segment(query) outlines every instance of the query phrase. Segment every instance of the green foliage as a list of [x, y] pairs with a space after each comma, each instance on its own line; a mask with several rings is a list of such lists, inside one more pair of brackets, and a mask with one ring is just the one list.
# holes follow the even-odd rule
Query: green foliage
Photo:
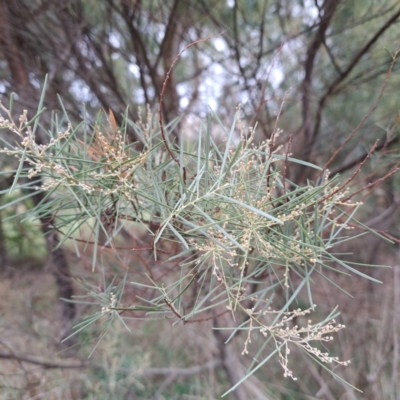
[[0, 193], [2, 195], [2, 203], [7, 206], [0, 205], [2, 221], [2, 227], [4, 234], [5, 249], [8, 255], [12, 260], [19, 261], [24, 261], [29, 260], [30, 265], [40, 264], [47, 258], [47, 250], [45, 241], [42, 235], [41, 228], [37, 221], [30, 217], [24, 218], [23, 216], [27, 209], [31, 209], [33, 205], [29, 198], [24, 202], [20, 202], [23, 195], [19, 189], [14, 191], [10, 194], [5, 194], [10, 191], [8, 189]]

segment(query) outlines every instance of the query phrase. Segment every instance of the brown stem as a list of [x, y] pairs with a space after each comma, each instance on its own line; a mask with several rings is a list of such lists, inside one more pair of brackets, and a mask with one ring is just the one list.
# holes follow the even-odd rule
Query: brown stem
[[316, 56], [321, 46], [325, 40], [325, 35], [335, 11], [339, 1], [335, 0], [326, 0], [323, 5], [324, 13], [320, 19], [320, 23], [317, 31], [307, 50], [307, 55], [305, 65], [305, 77], [303, 83], [302, 105], [303, 109], [303, 125], [302, 130], [304, 133], [305, 139], [304, 148], [308, 153], [311, 143], [310, 116], [310, 106], [311, 94], [313, 71], [314, 69]]
[[[384, 176], [366, 185], [360, 189], [356, 191], [341, 201], [345, 202], [349, 200], [354, 196], [359, 193], [367, 189], [372, 187], [373, 189], [395, 173], [400, 170], [399, 165], [400, 167], [400, 162], [398, 162], [395, 166], [390, 169]], [[365, 198], [365, 197], [366, 196], [362, 197]]]
[[377, 100], [374, 105], [370, 110], [353, 130], [350, 134], [337, 150], [336, 150], [325, 164], [323, 169], [326, 169], [336, 157], [337, 155], [344, 147], [349, 141], [359, 130], [375, 110], [379, 104], [385, 90], [390, 77], [392, 72], [393, 67], [397, 59], [399, 51], [397, 51], [394, 56], [389, 69], [386, 75], [384, 82], [382, 86]]
[[365, 158], [360, 164], [356, 171], [352, 174], [350, 178], [349, 178], [340, 186], [332, 192], [321, 198], [317, 203], [321, 203], [330, 198], [337, 193], [348, 186], [348, 185], [358, 174], [361, 170], [364, 165], [370, 157], [373, 152], [377, 146], [378, 142], [378, 140], [376, 140], [375, 144], [374, 144]]
[[347, 77], [355, 67], [361, 59], [369, 50], [372, 46], [391, 25], [395, 23], [400, 16], [400, 9], [389, 19], [385, 23], [365, 45], [364, 47], [359, 50], [346, 69], [342, 71], [342, 74], [337, 77], [329, 86], [324, 95], [320, 98], [316, 115], [316, 119], [313, 130], [311, 143], [313, 142], [318, 133], [320, 126], [322, 115], [322, 111], [329, 97], [335, 90]]
[[[167, 142], [163, 122], [163, 112], [162, 114], [163, 102], [164, 96], [167, 84], [170, 78], [171, 73], [174, 66], [178, 61], [183, 52], [194, 45], [201, 43], [220, 36], [220, 35], [211, 36], [192, 42], [185, 46], [177, 55], [173, 61], [167, 73], [162, 86], [162, 90], [160, 94], [159, 109], [158, 111], [159, 115], [159, 120], [161, 135], [166, 149], [173, 160], [180, 168], [180, 163], [173, 153]], [[186, 182], [186, 170], [184, 166], [183, 171], [183, 178]]]

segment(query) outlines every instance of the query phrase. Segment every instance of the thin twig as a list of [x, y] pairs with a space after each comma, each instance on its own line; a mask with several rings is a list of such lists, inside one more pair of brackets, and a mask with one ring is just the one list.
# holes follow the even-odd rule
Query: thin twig
[[[223, 32], [219, 34], [214, 36], [210, 36], [203, 39], [200, 39], [190, 43], [183, 48], [177, 55], [173, 61], [167, 73], [163, 83], [162, 90], [160, 94], [159, 107], [159, 120], [161, 135], [166, 149], [173, 160], [180, 168], [180, 163], [172, 151], [167, 142], [164, 129], [162, 112], [163, 100], [165, 92], [166, 86], [170, 78], [170, 75], [174, 66], [178, 61], [180, 57], [186, 50], [194, 45], [219, 37]], [[186, 170], [183, 166], [183, 174], [184, 182], [186, 179]]]
[[[390, 240], [396, 243], [400, 244], [400, 239], [396, 238], [384, 231], [374, 228], [374, 232], [376, 232]], [[360, 229], [358, 230], [366, 231], [370, 232], [370, 229], [364, 228], [364, 227], [357, 224], [349, 223], [348, 224], [349, 226], [353, 228]]]
[[[86, 361], [81, 362], [78, 364], [59, 363], [45, 360], [41, 360], [30, 356], [21, 354], [0, 352], [0, 358], [19, 361], [37, 365], [47, 369], [57, 368], [68, 369], [74, 369], [91, 367], [107, 369], [109, 367], [94, 363], [90, 363]], [[146, 368], [138, 371], [138, 375], [149, 377], [159, 375], [168, 375], [172, 374], [178, 376], [186, 376], [195, 375], [203, 371], [216, 368], [222, 363], [218, 360], [212, 360], [201, 365], [193, 366], [185, 368]], [[123, 367], [121, 370], [125, 370]]]
[[[352, 174], [350, 178], [349, 178], [340, 186], [332, 192], [321, 198], [317, 203], [321, 203], [327, 199], [331, 197], [340, 191], [344, 188], [348, 186], [348, 185], [355, 177], [361, 170], [364, 165], [370, 157], [373, 152], [377, 146], [378, 142], [376, 139], [375, 143], [370, 150], [365, 158], [360, 164], [356, 171]], [[341, 201], [344, 202], [344, 200]]]
[[[265, 102], [264, 99], [265, 92], [267, 88], [269, 81], [270, 75], [274, 66], [276, 60], [281, 54], [284, 46], [287, 42], [289, 40], [290, 36], [284, 41], [283, 41], [278, 50], [274, 56], [269, 67], [266, 78], [261, 91], [259, 104], [255, 110], [255, 113], [252, 119], [250, 126], [254, 126], [255, 123], [258, 115], [261, 109], [261, 108]], [[256, 86], [258, 84], [259, 80], [256, 82]]]
[[[316, 115], [316, 120], [314, 126], [314, 130], [312, 136], [315, 139], [318, 133], [320, 127], [322, 116], [322, 111], [328, 98], [333, 94], [338, 85], [342, 83], [356, 66], [364, 55], [366, 54], [373, 45], [390, 26], [396, 22], [400, 15], [400, 9], [398, 9], [394, 15], [387, 21], [385, 23], [365, 45], [364, 47], [359, 50], [350, 63], [348, 67], [344, 70], [342, 70], [342, 74], [337, 77], [329, 86], [324, 95], [320, 98]], [[397, 51], [394, 59], [398, 53]]]
[[[76, 237], [70, 236], [66, 236], [67, 238], [78, 242], [92, 245], [96, 245], [100, 247], [109, 249], [118, 250], [140, 251], [150, 251], [154, 250], [153, 246], [149, 247], [138, 248], [132, 247], [116, 247], [112, 245], [102, 244], [97, 243], [92, 241], [88, 241], [84, 239], [74, 238]], [[65, 236], [63, 232], [59, 229], [53, 225], [51, 227], [56, 231], [61, 234]], [[158, 251], [165, 254], [169, 254], [170, 253], [164, 250], [157, 249], [157, 251]]]
[[[390, 67], [386, 75], [384, 82], [382, 86], [377, 100], [374, 105], [370, 110], [364, 117], [356, 127], [339, 147], [332, 155], [329, 159], [324, 165], [323, 170], [327, 170], [326, 169], [336, 157], [338, 154], [355, 134], [356, 134], [375, 110], [379, 104], [382, 97], [384, 93], [395, 63], [397, 59], [397, 55], [400, 54], [398, 50], [393, 57]], [[318, 175], [319, 177], [322, 173], [322, 170]]]
[[173, 305], [174, 304], [170, 303], [167, 299], [164, 299], [164, 301], [166, 304], [177, 317], [181, 320], [183, 319], [183, 318], [176, 309]]
[[74, 364], [60, 363], [52, 361], [40, 360], [36, 358], [31, 356], [14, 353], [10, 353], [0, 352], [0, 358], [14, 360], [23, 362], [27, 362], [32, 364], [39, 365], [47, 369], [58, 368], [69, 369], [84, 368], [90, 366], [90, 364], [86, 362], [82, 362], [78, 364]]
[[196, 323], [203, 322], [211, 320], [215, 318], [217, 318], [229, 312], [230, 312], [230, 310], [226, 310], [216, 315], [213, 315], [209, 317], [192, 320], [185, 320], [184, 323]]
[[273, 130], [270, 140], [270, 144], [269, 146], [270, 150], [270, 154], [272, 154], [273, 149], [275, 145], [275, 138], [277, 131], [277, 125], [286, 99], [291, 89], [290, 87], [285, 93], [284, 95], [277, 115], [276, 118]]
[[[400, 162], [397, 162], [395, 166], [390, 169], [384, 176], [366, 185], [353, 193], [341, 201], [345, 202], [351, 199], [352, 197], [368, 188], [373, 187], [373, 189], [395, 173], [400, 170], [399, 165], [400, 167]], [[362, 201], [366, 196], [367, 195], [364, 195]]]
[[[269, 144], [269, 152], [271, 157], [273, 150], [275, 146], [275, 139], [277, 131], [277, 126], [279, 119], [280, 115], [282, 111], [285, 100], [291, 89], [291, 88], [287, 91], [286, 91], [283, 98], [279, 109], [271, 136]], [[269, 163], [266, 181], [267, 189], [271, 187], [270, 183], [271, 167], [271, 163]], [[275, 206], [273, 202], [272, 202], [271, 203], [274, 209], [276, 207]], [[271, 202], [272, 200], [271, 193], [270, 191], [270, 196]]]
[[[288, 156], [290, 151], [292, 139], [292, 135], [290, 135], [289, 138], [288, 145], [287, 143], [287, 148], [285, 156], [283, 172], [282, 178], [283, 192], [286, 197], [286, 180], [287, 168], [287, 164]], [[287, 196], [285, 199], [286, 203], [288, 200]]]

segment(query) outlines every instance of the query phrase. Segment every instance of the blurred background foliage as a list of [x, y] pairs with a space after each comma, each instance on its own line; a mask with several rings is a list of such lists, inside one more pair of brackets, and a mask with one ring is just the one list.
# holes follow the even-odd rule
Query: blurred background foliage
[[[164, 80], [178, 52], [187, 44], [209, 36], [219, 36], [192, 47], [185, 52], [172, 72], [165, 92], [163, 112], [166, 123], [182, 116], [173, 133], [177, 141], [181, 132], [191, 138], [211, 106], [224, 122], [231, 121], [236, 107], [240, 102], [248, 127], [257, 124], [257, 141], [269, 139], [279, 115], [279, 126], [283, 131], [278, 144], [287, 145], [289, 135], [293, 136], [291, 153], [295, 156], [322, 166], [341, 145], [346, 144], [329, 167], [333, 174], [351, 175], [378, 138], [377, 149], [353, 184], [353, 189], [376, 182], [358, 195], [366, 204], [358, 220], [395, 239], [396, 245], [389, 246], [375, 237], [367, 236], [342, 252], [354, 252], [354, 261], [393, 265], [391, 270], [368, 270], [383, 285], [342, 277], [339, 284], [354, 296], [354, 300], [318, 281], [315, 286], [323, 311], [330, 311], [338, 304], [347, 329], [340, 333], [335, 350], [353, 363], [339, 374], [364, 393], [359, 393], [335, 380], [322, 368], [297, 355], [295, 370], [305, 371], [297, 383], [283, 379], [279, 365], [270, 364], [229, 397], [239, 399], [299, 399], [303, 398], [346, 399], [395, 399], [400, 397], [399, 371], [400, 287], [398, 244], [399, 177], [395, 174], [382, 180], [399, 162], [398, 140], [400, 120], [399, 99], [399, 65], [395, 63], [391, 76], [387, 75], [393, 54], [399, 47], [399, 27], [400, 7], [397, 0], [101, 0], [0, 0], [0, 98], [7, 105], [11, 93], [15, 91], [14, 112], [17, 117], [24, 108], [33, 116], [37, 108], [45, 75], [48, 79], [45, 107], [49, 110], [60, 110], [59, 94], [72, 121], [79, 121], [83, 115], [94, 122], [99, 109], [112, 110], [119, 124], [127, 104], [130, 119], [137, 121], [148, 105], [152, 110], [157, 107]], [[68, 243], [54, 251], [58, 238], [30, 220], [21, 223], [16, 215], [18, 207], [28, 209], [42, 200], [39, 196], [0, 210], [2, 221], [0, 232], [1, 292], [0, 390], [4, 399], [19, 398], [78, 399], [217, 398], [235, 382], [228, 364], [242, 372], [241, 360], [232, 360], [231, 345], [223, 352], [217, 337], [211, 333], [209, 320], [202, 326], [178, 328], [167, 321], [131, 322], [134, 329], [131, 335], [118, 326], [106, 342], [101, 343], [88, 364], [80, 368], [56, 368], [45, 364], [60, 350], [59, 340], [84, 313], [86, 308], [58, 302], [58, 298], [81, 293], [78, 280], [83, 276], [99, 286], [103, 277], [91, 273], [91, 249], [82, 246], [80, 259], [76, 258]], [[8, 192], [13, 177], [6, 171], [15, 168], [15, 160], [0, 154], [0, 205], [10, 202]], [[90, 353], [94, 344], [83, 332], [74, 351], [61, 352], [59, 364], [72, 363]], [[288, 171], [291, 179], [300, 184], [314, 178], [312, 170], [297, 165]], [[126, 271], [111, 254], [104, 254], [107, 278]], [[131, 269], [141, 262], [139, 254], [124, 257]], [[348, 136], [372, 110], [370, 115], [352, 136]], [[50, 117], [43, 116], [42, 125], [51, 124]], [[5, 131], [0, 132], [4, 140], [11, 139]], [[23, 362], [23, 354], [30, 354], [30, 360]], [[136, 140], [134, 130], [127, 132]], [[24, 195], [16, 190], [11, 196]]]

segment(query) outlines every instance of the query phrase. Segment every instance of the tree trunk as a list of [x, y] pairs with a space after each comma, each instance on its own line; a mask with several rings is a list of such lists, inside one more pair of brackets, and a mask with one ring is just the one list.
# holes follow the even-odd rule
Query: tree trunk
[[[71, 299], [74, 293], [73, 283], [68, 263], [64, 250], [58, 246], [59, 240], [57, 232], [50, 228], [51, 216], [40, 218], [43, 233], [45, 237], [51, 263], [51, 269], [57, 285], [59, 299]], [[59, 303], [60, 304], [62, 323], [62, 328], [60, 334], [61, 338], [63, 339], [69, 336], [72, 332], [72, 327], [76, 312], [75, 304], [61, 300]], [[32, 197], [35, 206], [39, 204], [43, 199], [44, 195], [41, 191], [38, 194]], [[75, 336], [63, 343], [67, 347], [77, 344], [76, 338]]]

